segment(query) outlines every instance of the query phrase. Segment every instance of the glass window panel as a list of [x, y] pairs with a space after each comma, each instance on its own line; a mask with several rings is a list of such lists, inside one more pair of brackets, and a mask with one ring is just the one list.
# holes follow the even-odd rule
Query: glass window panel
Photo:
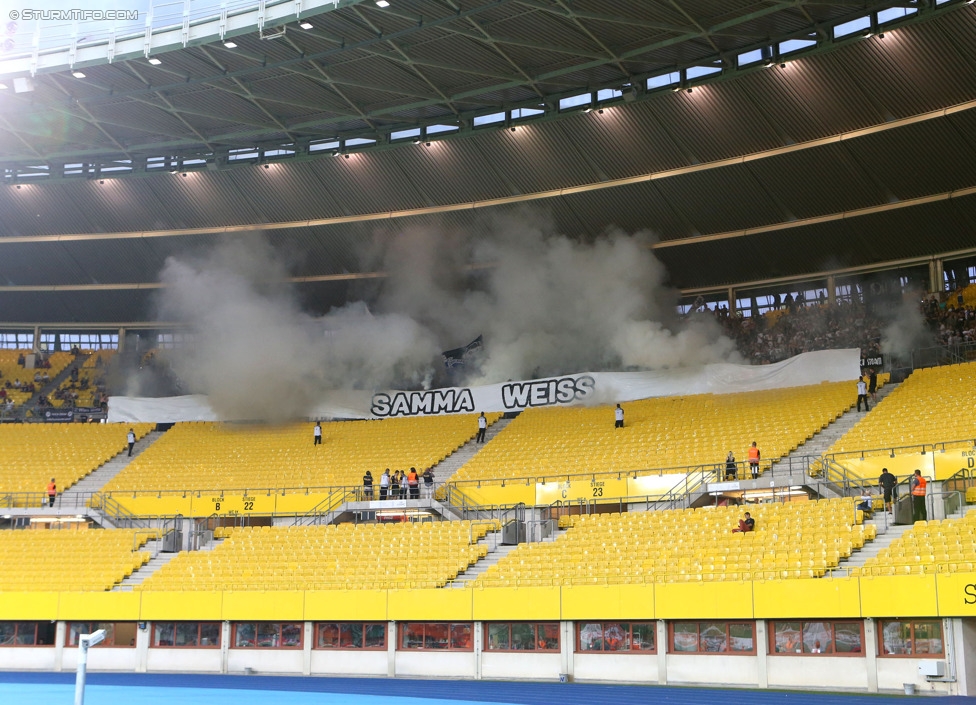
[[754, 629], [752, 624], [729, 624], [729, 641], [731, 645], [731, 651], [736, 652], [750, 652], [755, 649], [754, 636]]
[[286, 624], [281, 626], [281, 645], [288, 647], [296, 647], [301, 646], [302, 640], [303, 624]]
[[506, 623], [492, 623], [488, 625], [488, 646], [489, 650], [509, 650], [511, 646], [509, 638], [510, 630], [510, 625]]
[[653, 651], [655, 648], [655, 625], [652, 623], [638, 623], [632, 625], [632, 649], [637, 650]]
[[697, 623], [677, 623], [673, 625], [673, 641], [672, 650], [676, 652], [698, 652], [698, 627]]
[[199, 631], [199, 624], [194, 622], [186, 623], [176, 623], [175, 646], [197, 646]]
[[602, 624], [598, 623], [586, 623], [581, 626], [580, 631], [580, 651], [599, 651], [603, 649], [603, 631]]
[[57, 624], [54, 622], [39, 622], [37, 625], [37, 636], [35, 644], [38, 645], [54, 645], [56, 640]]
[[651, 90], [680, 83], [680, 72], [677, 71], [648, 78], [646, 82], [646, 86], [647, 90]]
[[257, 625], [257, 632], [256, 645], [259, 647], [271, 648], [279, 646], [281, 641], [280, 624], [261, 623]]
[[33, 622], [20, 622], [16, 624], [16, 645], [35, 645], [35, 635], [37, 628], [37, 623]]
[[407, 623], [402, 629], [401, 648], [408, 649], [417, 649], [424, 648], [425, 625], [421, 624], [413, 624]]
[[559, 624], [541, 624], [538, 629], [540, 641], [543, 645], [543, 648], [547, 650], [559, 650]]
[[828, 622], [808, 622], [803, 624], [803, 649], [804, 653], [832, 653], [831, 624]]
[[338, 648], [339, 644], [339, 625], [334, 623], [327, 623], [325, 624], [320, 624], [318, 628], [318, 648]]
[[833, 647], [835, 652], [840, 653], [860, 653], [863, 651], [862, 642], [862, 632], [860, 623], [838, 623], [834, 625], [834, 642]]
[[446, 624], [426, 624], [425, 631], [424, 648], [431, 649], [447, 649], [449, 646], [449, 635], [450, 627]]
[[914, 622], [914, 654], [943, 654], [942, 626], [941, 622], [936, 621]]
[[469, 649], [472, 645], [472, 624], [454, 624], [451, 629], [451, 633], [450, 648], [455, 649]]
[[385, 648], [386, 624], [368, 624], [365, 629], [365, 648]]
[[776, 653], [787, 653], [796, 652], [800, 650], [801, 626], [799, 622], [778, 622], [775, 624], [774, 639], [774, 649]]
[[535, 650], [535, 630], [533, 624], [516, 623], [511, 626], [512, 639], [511, 648], [514, 650]]
[[699, 637], [700, 647], [701, 652], [724, 652], [728, 651], [728, 640], [725, 623], [702, 622], [700, 625]]
[[0, 622], [0, 646], [9, 646], [14, 645], [16, 636], [16, 628], [14, 623], [8, 622]]
[[220, 624], [214, 623], [205, 623], [200, 625], [200, 646], [220, 646]]
[[911, 654], [910, 642], [911, 636], [911, 626], [909, 622], [894, 621], [884, 623], [882, 632], [883, 648], [884, 653], [891, 655]]
[[154, 633], [153, 646], [174, 646], [174, 638], [175, 624], [170, 622], [162, 622], [154, 624]]
[[235, 647], [242, 648], [254, 647], [256, 644], [256, 625], [252, 623], [237, 624], [236, 630]]
[[609, 651], [618, 651], [627, 649], [627, 640], [629, 637], [629, 624], [625, 623], [605, 623], [603, 637], [604, 641], [604, 650]]
[[349, 623], [340, 625], [340, 648], [353, 649], [362, 648], [363, 642], [362, 623]]

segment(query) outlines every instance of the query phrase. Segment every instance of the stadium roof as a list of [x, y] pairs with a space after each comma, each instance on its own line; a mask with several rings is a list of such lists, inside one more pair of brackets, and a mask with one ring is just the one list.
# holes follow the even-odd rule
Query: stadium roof
[[[0, 75], [0, 132], [0, 321], [122, 322], [149, 316], [146, 301], [166, 256], [260, 227], [277, 247], [304, 255], [295, 274], [310, 306], [323, 309], [344, 300], [349, 282], [365, 276], [354, 254], [377, 230], [438, 225], [480, 235], [486, 215], [534, 203], [548, 210], [563, 233], [590, 238], [612, 225], [657, 233], [657, 250], [675, 285], [691, 290], [971, 249], [976, 215], [976, 8], [961, 2], [649, 2], [645, 0], [393, 0], [386, 9], [369, 2], [341, 3], [307, 19], [312, 29], [270, 27], [233, 36], [233, 50], [218, 40], [149, 50], [136, 56], [73, 66], [84, 78], [41, 56], [36, 74]], [[13, 91], [13, 78], [30, 78], [27, 91]], [[0, 72], [22, 59], [0, 56]]]

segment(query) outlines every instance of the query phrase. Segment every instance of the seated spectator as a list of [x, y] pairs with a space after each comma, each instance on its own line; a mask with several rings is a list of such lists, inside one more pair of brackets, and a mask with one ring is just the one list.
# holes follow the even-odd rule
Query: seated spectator
[[864, 512], [865, 518], [871, 518], [873, 510], [872, 505], [872, 497], [867, 494], [862, 494], [859, 498], [856, 508]]
[[744, 518], [739, 520], [739, 526], [731, 532], [735, 533], [745, 533], [754, 531], [755, 527], [755, 521], [749, 512], [745, 512]]

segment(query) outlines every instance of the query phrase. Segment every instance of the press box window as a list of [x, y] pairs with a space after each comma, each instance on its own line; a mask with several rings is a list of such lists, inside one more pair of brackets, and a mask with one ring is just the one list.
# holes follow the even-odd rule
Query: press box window
[[234, 635], [233, 644], [234, 648], [274, 648], [297, 649], [302, 647], [303, 624], [299, 623], [272, 623], [261, 622], [257, 623], [239, 623], [234, 625]]
[[578, 640], [577, 647], [579, 652], [655, 652], [655, 627], [653, 623], [643, 622], [638, 623], [618, 622], [599, 623], [590, 622], [578, 624]]
[[129, 647], [134, 647], [136, 641], [137, 625], [133, 622], [112, 623], [72, 622], [68, 624], [67, 639], [67, 646], [78, 646], [81, 634], [91, 634], [100, 629], [104, 629], [107, 635], [100, 646]]
[[219, 623], [177, 622], [160, 622], [153, 625], [153, 637], [151, 642], [153, 647], [196, 648], [219, 648], [221, 631]]
[[522, 623], [485, 623], [485, 650], [490, 651], [544, 651], [558, 652], [560, 648], [559, 641], [559, 623]]
[[400, 633], [399, 646], [401, 650], [440, 650], [473, 651], [473, 627], [471, 623], [403, 623], [399, 625]]
[[906, 656], [941, 657], [944, 652], [942, 624], [940, 620], [893, 620], [891, 621], [882, 621], [879, 632], [881, 641], [880, 655], [887, 656]]
[[712, 653], [755, 654], [755, 625], [751, 622], [742, 623], [734, 622], [675, 622], [670, 625], [671, 653]]
[[353, 650], [362, 649], [385, 650], [387, 627], [385, 623], [321, 623], [316, 625], [316, 634], [315, 649]]
[[831, 621], [813, 621], [805, 622], [795, 621], [793, 622], [776, 622], [771, 624], [771, 642], [770, 652], [775, 654], [812, 655], [825, 654], [862, 656], [863, 652], [863, 632], [862, 623], [858, 621], [835, 622]]
[[54, 646], [56, 624], [52, 622], [0, 622], [0, 647], [39, 646]]

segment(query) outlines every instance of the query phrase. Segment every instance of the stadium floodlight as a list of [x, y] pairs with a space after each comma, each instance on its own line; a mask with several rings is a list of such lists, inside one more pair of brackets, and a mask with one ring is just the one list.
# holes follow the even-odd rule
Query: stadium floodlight
[[106, 634], [105, 629], [100, 629], [90, 634], [81, 634], [79, 637], [79, 647], [74, 705], [83, 705], [86, 674], [87, 668], [87, 657], [88, 649], [104, 641]]

